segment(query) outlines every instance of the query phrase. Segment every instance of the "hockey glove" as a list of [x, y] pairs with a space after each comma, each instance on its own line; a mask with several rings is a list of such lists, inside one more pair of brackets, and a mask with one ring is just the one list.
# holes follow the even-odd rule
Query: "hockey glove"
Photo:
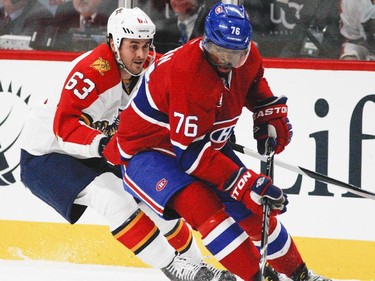
[[103, 155], [104, 157], [103, 152], [107, 145], [110, 140], [110, 138], [108, 137], [104, 137], [102, 138], [101, 138], [99, 143], [98, 150], [100, 156], [103, 157]]
[[287, 195], [283, 191], [283, 190], [273, 185], [270, 178], [262, 174], [258, 174], [252, 171], [242, 167], [235, 174], [225, 190], [229, 192], [231, 197], [238, 201], [242, 202], [251, 211], [256, 214], [262, 214], [263, 210], [262, 205], [263, 201], [263, 197], [267, 197], [271, 208], [271, 215], [275, 215], [283, 213], [286, 211], [286, 206], [288, 203]]
[[253, 113], [254, 126], [253, 131], [254, 137], [257, 141], [257, 148], [259, 153], [263, 155], [267, 152], [266, 149], [267, 145], [272, 146], [276, 154], [282, 152], [292, 139], [292, 127], [287, 117], [288, 109], [286, 103], [288, 97], [282, 96], [280, 97], [273, 97], [262, 100], [256, 103], [254, 107], [254, 115]]

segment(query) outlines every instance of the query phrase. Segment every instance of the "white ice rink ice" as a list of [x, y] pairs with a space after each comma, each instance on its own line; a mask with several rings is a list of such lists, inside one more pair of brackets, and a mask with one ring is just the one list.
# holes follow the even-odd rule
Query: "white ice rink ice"
[[[169, 280], [160, 270], [151, 268], [125, 267], [115, 266], [93, 265], [88, 265], [56, 262], [36, 261], [20, 261], [0, 260], [0, 281], [167, 281]], [[335, 281], [360, 281], [358, 280], [332, 280]], [[238, 281], [243, 281], [242, 279], [238, 279]]]
[[87, 265], [55, 262], [33, 261], [16, 261], [0, 260], [0, 280], [3, 281], [169, 281], [160, 270], [149, 268], [124, 267], [114, 266], [92, 265]]

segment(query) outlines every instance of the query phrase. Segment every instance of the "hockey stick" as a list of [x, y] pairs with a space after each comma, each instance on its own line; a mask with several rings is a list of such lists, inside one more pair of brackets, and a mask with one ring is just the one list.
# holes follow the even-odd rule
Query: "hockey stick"
[[[371, 199], [375, 200], [375, 193], [369, 191], [358, 187], [351, 184], [346, 183], [330, 177], [307, 169], [299, 166], [290, 164], [277, 159], [273, 163], [278, 166], [297, 173], [306, 176], [324, 183], [331, 184], [338, 186], [350, 192], [362, 197]], [[266, 162], [267, 157], [261, 155], [254, 151], [239, 144], [231, 143], [232, 148], [236, 151], [241, 153], [255, 158], [264, 162]]]
[[[269, 225], [270, 215], [270, 211], [271, 211], [269, 202], [268, 198], [264, 197], [263, 200], [263, 208], [262, 231], [261, 236], [260, 259], [260, 268], [262, 279], [262, 280], [266, 280], [265, 272], [267, 259], [268, 245]], [[272, 151], [270, 146], [268, 146], [268, 152], [266, 164], [266, 175], [272, 179], [273, 179], [274, 154], [274, 152]]]

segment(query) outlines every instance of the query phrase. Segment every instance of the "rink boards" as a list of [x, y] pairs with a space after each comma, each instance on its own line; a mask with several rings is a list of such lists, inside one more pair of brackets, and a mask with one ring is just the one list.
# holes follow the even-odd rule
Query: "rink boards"
[[[38, 52], [31, 58], [0, 60], [0, 255], [0, 259], [26, 259], [63, 261], [75, 263], [138, 266], [146, 266], [111, 237], [104, 221], [89, 209], [78, 225], [70, 226], [50, 208], [32, 196], [19, 181], [19, 146], [18, 137], [21, 133], [28, 109], [41, 102], [50, 95], [58, 93], [66, 70], [68, 58], [54, 56]], [[375, 165], [375, 92], [375, 67], [367, 63], [351, 64], [324, 62], [300, 62], [266, 60], [266, 76], [275, 95], [288, 95], [289, 116], [294, 128], [293, 141], [281, 155], [276, 156], [281, 160], [327, 174], [342, 181], [361, 186], [375, 193], [374, 169]], [[288, 212], [279, 218], [292, 235], [309, 267], [320, 273], [336, 279], [375, 280], [375, 221], [371, 217], [375, 212], [375, 201], [356, 197], [335, 186], [322, 184], [280, 168], [275, 169], [275, 184], [285, 189], [289, 195]], [[252, 137], [251, 113], [244, 112], [236, 130], [237, 142], [255, 150], [256, 145]], [[260, 162], [247, 156], [239, 155], [246, 164], [255, 170], [260, 170]], [[210, 262], [217, 263], [213, 258]], [[7, 57], [1, 53], [1, 58]]]

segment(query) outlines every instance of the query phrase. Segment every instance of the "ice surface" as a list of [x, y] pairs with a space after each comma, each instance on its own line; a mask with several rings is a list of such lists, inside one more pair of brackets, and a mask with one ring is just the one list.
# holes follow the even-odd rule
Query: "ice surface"
[[[0, 281], [169, 281], [160, 270], [151, 268], [125, 267], [116, 266], [94, 265], [88, 265], [56, 262], [23, 260], [22, 261], [6, 260], [0, 260]], [[335, 281], [360, 281], [358, 280], [332, 280]]]
[[0, 260], [0, 280], [3, 281], [169, 281], [160, 270], [151, 268], [119, 267], [120, 266], [87, 265], [55, 262], [35, 261], [18, 261]]

